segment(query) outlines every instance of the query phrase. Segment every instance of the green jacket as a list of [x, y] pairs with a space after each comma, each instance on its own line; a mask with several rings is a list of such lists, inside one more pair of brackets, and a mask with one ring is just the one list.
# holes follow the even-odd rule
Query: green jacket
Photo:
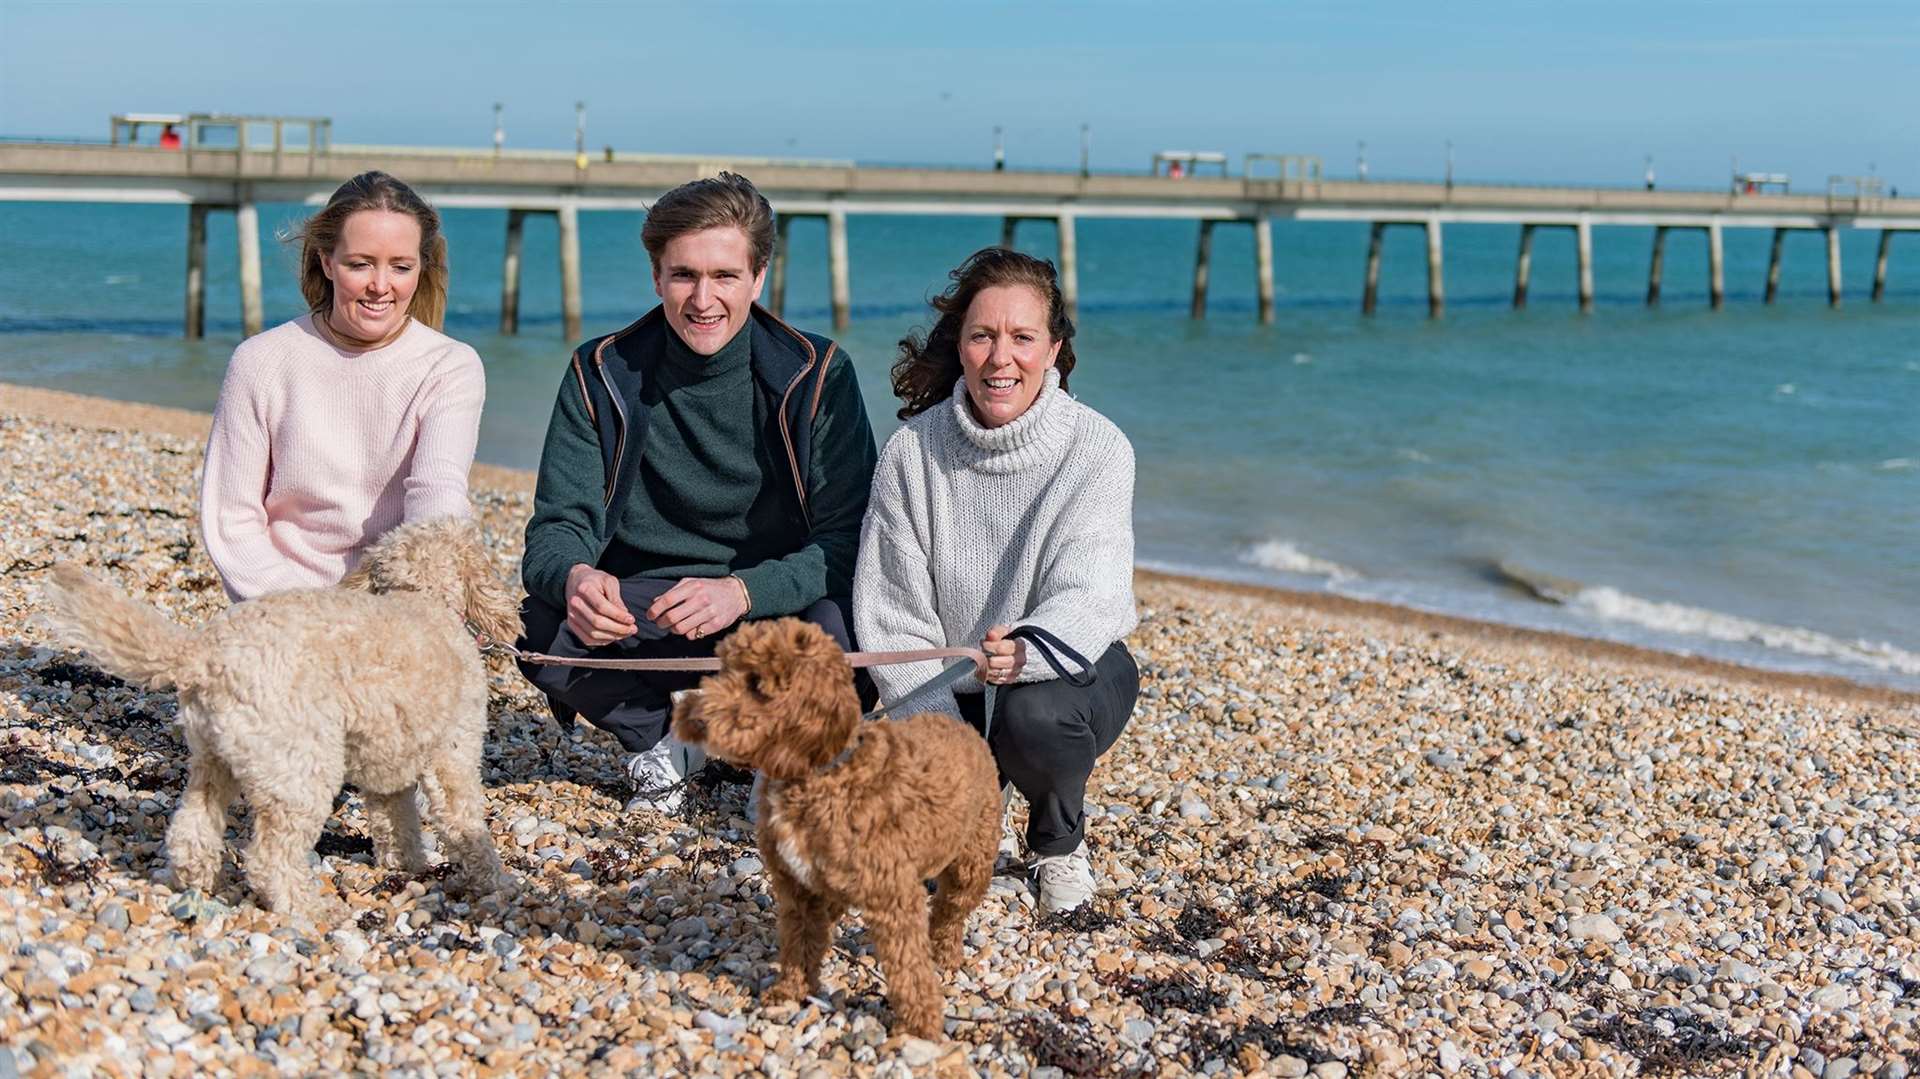
[[[777, 546], [791, 553], [753, 565], [729, 567], [748, 585], [754, 617], [797, 613], [821, 598], [849, 596], [859, 536], [878, 453], [851, 361], [830, 339], [798, 331], [756, 304], [745, 332], [751, 333], [753, 384], [777, 422], [768, 433], [776, 457], [788, 463], [793, 483], [787, 501], [787, 532]], [[544, 445], [522, 565], [523, 582], [531, 596], [564, 608], [567, 573], [576, 563], [598, 564], [612, 540], [638, 467], [649, 411], [640, 393], [671, 332], [659, 306], [628, 327], [578, 346], [562, 381]]]

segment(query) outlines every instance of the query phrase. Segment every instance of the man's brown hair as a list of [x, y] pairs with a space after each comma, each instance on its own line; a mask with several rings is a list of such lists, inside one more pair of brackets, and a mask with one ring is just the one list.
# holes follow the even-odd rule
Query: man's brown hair
[[747, 178], [725, 170], [714, 177], [692, 181], [668, 191], [648, 210], [640, 235], [656, 272], [666, 246], [680, 236], [713, 228], [731, 226], [741, 229], [748, 240], [752, 259], [751, 272], [757, 274], [768, 265], [776, 245], [773, 212], [767, 200]]

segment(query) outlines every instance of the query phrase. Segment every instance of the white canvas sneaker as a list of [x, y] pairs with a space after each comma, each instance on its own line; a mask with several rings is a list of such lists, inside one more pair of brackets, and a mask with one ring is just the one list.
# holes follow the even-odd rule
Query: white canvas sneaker
[[1037, 857], [1034, 862], [1035, 876], [1039, 886], [1039, 908], [1043, 914], [1064, 913], [1078, 908], [1091, 898], [1095, 890], [1095, 882], [1084, 842], [1067, 854]]
[[1017, 861], [1020, 855], [1020, 842], [1013, 829], [1010, 818], [1009, 811], [1015, 792], [1014, 787], [1010, 783], [1003, 785], [1001, 793], [1002, 801], [1001, 834], [998, 846], [998, 854], [1003, 863]]
[[666, 814], [676, 813], [684, 803], [685, 793], [684, 780], [705, 765], [704, 751], [686, 745], [669, 735], [648, 750], [631, 756], [626, 761], [626, 772], [632, 788], [632, 797], [625, 808], [629, 810], [649, 809]]

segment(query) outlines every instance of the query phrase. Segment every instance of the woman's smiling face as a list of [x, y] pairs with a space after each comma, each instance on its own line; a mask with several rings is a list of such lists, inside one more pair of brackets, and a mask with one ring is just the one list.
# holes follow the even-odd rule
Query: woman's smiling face
[[329, 323], [335, 332], [365, 341], [383, 341], [404, 324], [420, 276], [422, 232], [419, 223], [409, 214], [385, 210], [362, 210], [345, 219], [336, 248], [321, 260], [323, 271], [334, 288]]
[[1036, 289], [1023, 285], [1003, 285], [984, 288], [972, 299], [961, 325], [959, 349], [972, 415], [985, 428], [997, 428], [1013, 421], [1026, 412], [1044, 387], [1046, 373], [1055, 363], [1062, 344], [1049, 333], [1047, 300]]

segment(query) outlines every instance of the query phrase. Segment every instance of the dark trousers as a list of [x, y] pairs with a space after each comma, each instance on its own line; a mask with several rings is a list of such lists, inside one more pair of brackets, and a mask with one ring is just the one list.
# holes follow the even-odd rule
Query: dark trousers
[[[705, 675], [700, 672], [659, 672], [592, 669], [520, 662], [519, 668], [528, 680], [547, 695], [559, 715], [564, 707], [614, 735], [628, 752], [643, 752], [659, 742], [668, 731], [672, 692], [694, 688]], [[587, 657], [624, 659], [709, 657], [735, 627], [696, 641], [666, 631], [645, 618], [649, 605], [678, 581], [635, 577], [620, 580], [622, 600], [639, 625], [635, 636], [595, 648], [582, 643], [567, 625], [565, 611], [529, 595], [522, 607], [523, 635], [517, 645], [522, 649], [571, 658]], [[845, 600], [830, 598], [817, 601], [797, 616], [819, 626], [845, 649], [851, 650], [850, 619]]]
[[[1035, 855], [1065, 855], [1080, 845], [1084, 838], [1084, 801], [1086, 785], [1098, 758], [1112, 747], [1130, 720], [1138, 693], [1138, 667], [1123, 643], [1115, 643], [1095, 662], [1095, 683], [1080, 689], [1060, 680], [997, 687], [995, 715], [988, 741], [1004, 783], [1009, 781], [1028, 800], [1031, 810], [1026, 834], [1027, 846]], [[963, 718], [977, 730], [981, 729], [985, 694], [962, 694], [956, 696]]]

